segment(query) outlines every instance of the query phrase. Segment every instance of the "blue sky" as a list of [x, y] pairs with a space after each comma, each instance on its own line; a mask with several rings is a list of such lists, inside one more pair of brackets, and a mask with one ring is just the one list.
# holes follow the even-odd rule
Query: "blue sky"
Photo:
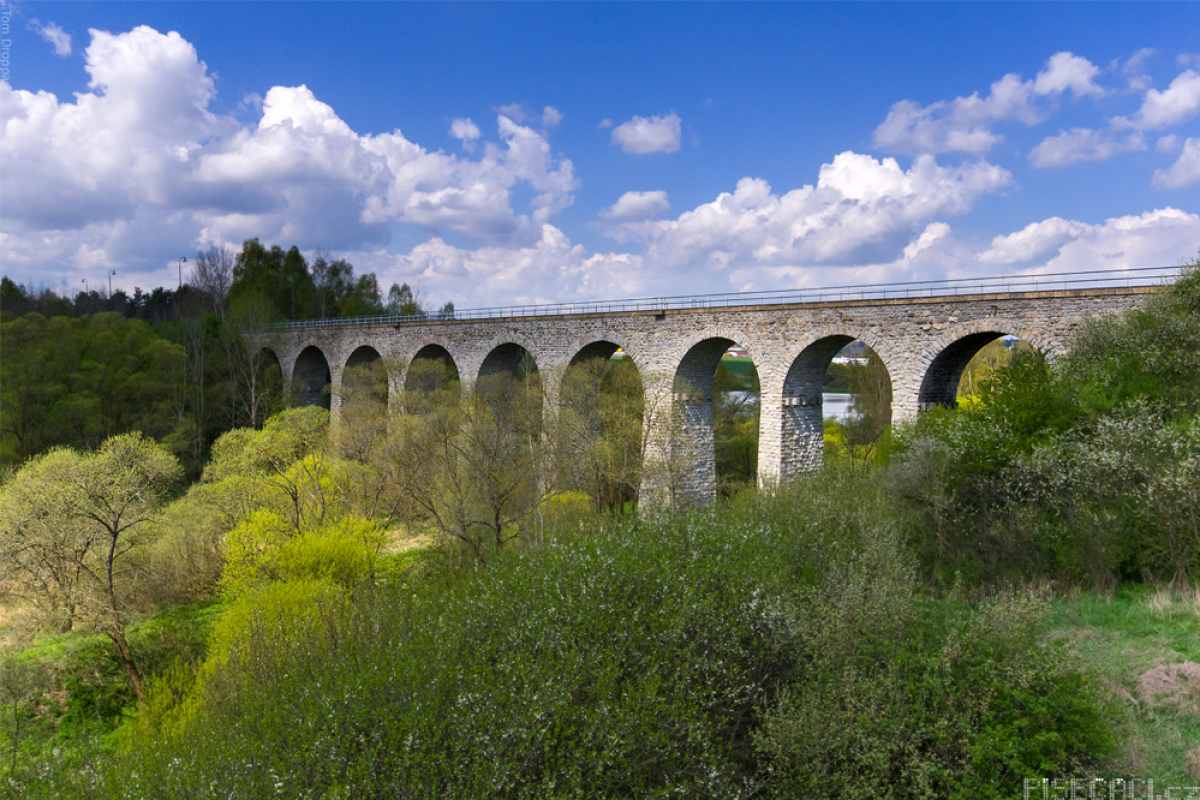
[[413, 3], [220, 2], [56, 3], [18, 2], [4, 6], [10, 30], [0, 86], [0, 270], [25, 284], [77, 287], [83, 278], [126, 287], [174, 284], [177, 257], [249, 238], [343, 256], [381, 281], [417, 284], [430, 304], [484, 305], [795, 287], [992, 274], [1175, 265], [1196, 257], [1200, 243], [1200, 4], [1188, 3], [736, 3]]

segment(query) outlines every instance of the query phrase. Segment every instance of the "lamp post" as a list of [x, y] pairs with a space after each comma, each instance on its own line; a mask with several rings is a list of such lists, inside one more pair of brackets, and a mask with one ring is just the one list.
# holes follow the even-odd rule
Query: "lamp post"
[[187, 261], [186, 257], [181, 256], [178, 260], [179, 278], [179, 290], [183, 289], [182, 288], [182, 264]]
[[112, 298], [112, 276], [116, 275], [115, 270], [111, 270], [108, 276], [109, 288], [109, 297]]

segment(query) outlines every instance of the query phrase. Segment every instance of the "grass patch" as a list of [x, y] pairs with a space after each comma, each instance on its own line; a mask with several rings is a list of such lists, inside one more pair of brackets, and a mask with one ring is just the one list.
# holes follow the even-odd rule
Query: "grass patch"
[[1200, 662], [1200, 603], [1195, 592], [1184, 593], [1138, 586], [1119, 589], [1110, 598], [1089, 590], [1053, 603], [1051, 637], [1067, 639], [1072, 650], [1086, 666], [1100, 675], [1118, 719], [1119, 748], [1112, 760], [1110, 774], [1152, 779], [1164, 786], [1194, 785], [1200, 774], [1188, 772], [1188, 753], [1200, 745], [1200, 717], [1190, 713], [1185, 702], [1180, 709], [1167, 702], [1151, 702], [1139, 689], [1139, 680], [1156, 670], [1161, 674], [1164, 666]]

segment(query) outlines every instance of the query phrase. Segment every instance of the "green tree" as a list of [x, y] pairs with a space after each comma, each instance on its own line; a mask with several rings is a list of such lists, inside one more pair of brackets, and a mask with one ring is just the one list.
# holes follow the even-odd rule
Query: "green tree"
[[318, 294], [304, 258], [295, 246], [285, 252], [278, 244], [267, 248], [255, 238], [245, 241], [232, 269], [232, 281], [229, 292], [231, 305], [235, 308], [254, 309], [254, 313], [295, 319], [309, 316], [316, 311]]
[[323, 319], [336, 316], [338, 307], [344, 298], [353, 290], [353, 266], [344, 260], [330, 260], [329, 256], [319, 252], [311, 267], [311, 272], [314, 285], [316, 302], [315, 313], [317, 318]]
[[146, 323], [109, 312], [73, 319], [32, 314], [0, 325], [0, 431], [3, 435], [3, 459], [9, 462], [24, 460], [57, 444], [94, 449], [107, 437], [132, 430], [143, 430], [147, 435], [164, 438], [186, 430], [190, 423], [181, 409], [181, 393], [186, 387], [187, 352], [158, 335]]
[[562, 488], [586, 492], [597, 510], [614, 510], [623, 513], [627, 502], [636, 503], [642, 468], [642, 437], [644, 422], [644, 391], [638, 370], [630, 359], [593, 358], [568, 368], [561, 383], [556, 432], [556, 451], [560, 464]]
[[178, 462], [166, 449], [135, 432], [109, 438], [96, 453], [85, 455], [66, 450], [55, 451], [20, 472], [1, 490], [0, 505], [4, 510], [3, 535], [6, 563], [18, 565], [12, 577], [28, 588], [53, 585], [61, 591], [56, 611], [81, 616], [112, 640], [139, 702], [143, 697], [142, 677], [124, 631], [136, 602], [136, 572], [126, 567], [132, 551], [144, 544], [138, 535], [159, 507], [164, 495], [182, 475]]
[[426, 313], [418, 293], [413, 290], [408, 284], [405, 283], [401, 285], [393, 284], [388, 293], [388, 299], [386, 309], [388, 314], [419, 317], [424, 318]]
[[547, 493], [553, 471], [552, 454], [542, 434], [542, 393], [536, 373], [518, 378], [504, 373], [479, 379], [473, 393], [460, 399], [456, 386], [448, 386], [430, 393], [409, 392], [402, 405], [411, 412], [396, 420], [388, 449], [391, 480], [410, 502], [429, 517], [444, 536], [459, 543], [478, 561], [487, 562], [507, 544], [518, 538]]
[[384, 307], [378, 282], [373, 272], [362, 275], [354, 282], [352, 290], [339, 303], [339, 316], [366, 316], [383, 314]]

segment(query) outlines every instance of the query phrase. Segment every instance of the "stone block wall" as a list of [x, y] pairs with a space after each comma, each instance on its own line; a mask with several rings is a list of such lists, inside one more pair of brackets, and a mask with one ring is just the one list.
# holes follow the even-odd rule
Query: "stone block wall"
[[[775, 481], [815, 467], [822, 457], [821, 385], [830, 360], [843, 345], [858, 338], [874, 349], [888, 369], [893, 386], [893, 420], [913, 417], [924, 404], [952, 402], [962, 370], [977, 350], [997, 336], [1012, 334], [1053, 355], [1063, 352], [1073, 332], [1087, 317], [1128, 308], [1151, 288], [1133, 287], [963, 296], [551, 316], [280, 329], [253, 334], [252, 346], [268, 349], [278, 357], [285, 379], [300, 380], [307, 400], [314, 399], [313, 375], [321, 374], [321, 365], [306, 348], [318, 351], [335, 386], [354, 352], [365, 346], [403, 366], [423, 351], [449, 355], [468, 389], [480, 375], [498, 369], [516, 369], [515, 354], [526, 351], [542, 378], [548, 403], [558, 396], [557, 381], [575, 357], [623, 348], [642, 373], [647, 393], [670, 391], [684, 403], [682, 430], [662, 453], [684, 451], [696, 461], [695, 471], [683, 484], [683, 491], [695, 501], [711, 497], [715, 484], [712, 426], [712, 375], [721, 354], [734, 343], [748, 351], [759, 373], [762, 390], [758, 473], [760, 481]], [[647, 424], [647, 436], [667, 436], [669, 426]], [[651, 494], [664, 491], [657, 479], [645, 487]], [[339, 404], [335, 393], [331, 408], [336, 417]]]

